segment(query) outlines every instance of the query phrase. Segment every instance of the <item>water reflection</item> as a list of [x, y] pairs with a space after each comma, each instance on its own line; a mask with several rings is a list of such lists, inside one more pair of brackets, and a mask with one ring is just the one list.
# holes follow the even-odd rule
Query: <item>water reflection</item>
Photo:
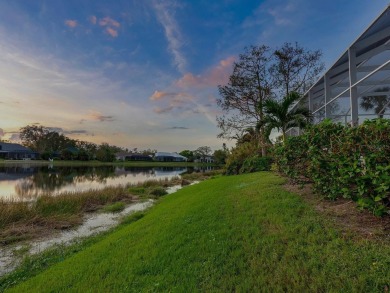
[[49, 193], [54, 195], [61, 192], [67, 192], [82, 191], [92, 189], [100, 189], [109, 186], [123, 185], [131, 183], [137, 183], [152, 179], [169, 179], [186, 172], [190, 173], [209, 170], [213, 167], [192, 168], [188, 167], [129, 167], [107, 166], [92, 167], [84, 166], [68, 166], [54, 167], [53, 165], [45, 166], [33, 166], [26, 164], [15, 166], [0, 166], [0, 198], [27, 201], [36, 199], [40, 195]]

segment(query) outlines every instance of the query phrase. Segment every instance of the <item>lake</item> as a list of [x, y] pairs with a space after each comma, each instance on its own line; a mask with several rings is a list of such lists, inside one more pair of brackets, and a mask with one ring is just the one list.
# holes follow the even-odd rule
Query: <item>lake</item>
[[31, 165], [27, 163], [23, 164], [10, 166], [0, 166], [0, 199], [6, 200], [27, 201], [35, 200], [39, 196], [43, 194], [51, 194], [53, 195], [64, 192], [77, 192], [92, 189], [101, 189], [108, 186], [114, 186], [138, 183], [149, 180], [170, 179], [184, 173], [190, 173], [196, 171], [204, 171], [213, 167], [201, 167], [197, 168], [191, 167], [143, 167], [101, 166], [96, 167], [88, 166], [57, 166], [49, 165], [43, 166]]

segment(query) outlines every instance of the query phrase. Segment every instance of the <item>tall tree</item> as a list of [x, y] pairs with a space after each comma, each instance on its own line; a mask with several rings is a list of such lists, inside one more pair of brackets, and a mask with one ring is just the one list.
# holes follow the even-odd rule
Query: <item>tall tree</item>
[[294, 127], [299, 127], [303, 128], [307, 126], [311, 121], [312, 117], [310, 110], [306, 108], [302, 107], [291, 108], [299, 101], [301, 97], [298, 93], [294, 92], [290, 92], [282, 101], [270, 100], [265, 101], [265, 116], [263, 121], [261, 122], [264, 126], [268, 137], [272, 130], [275, 128], [282, 132], [283, 142], [284, 144], [286, 137], [286, 133], [289, 128]]
[[[236, 139], [242, 136], [243, 132], [250, 127], [254, 127], [257, 125], [263, 125], [264, 113], [264, 104], [266, 100], [279, 98], [289, 94], [291, 91], [304, 92], [312, 83], [325, 66], [320, 61], [321, 55], [321, 51], [312, 51], [304, 49], [297, 44], [293, 45], [289, 43], [285, 43], [281, 48], [274, 50], [267, 46], [252, 46], [245, 49], [244, 53], [239, 55], [239, 60], [233, 64], [233, 73], [230, 75], [228, 84], [218, 86], [220, 97], [217, 101], [217, 103], [223, 111], [224, 115], [217, 117], [218, 127], [223, 131], [217, 136], [229, 139]], [[264, 125], [259, 128], [259, 141], [263, 156], [266, 152], [266, 142]]]
[[188, 160], [188, 162], [193, 162], [194, 158], [194, 152], [189, 150], [184, 150], [179, 153], [182, 156], [186, 157]]
[[212, 150], [211, 149], [209, 146], [203, 146], [199, 147], [195, 150], [193, 152], [194, 156], [200, 158], [205, 159], [206, 156], [210, 155]]
[[[239, 60], [233, 64], [233, 72], [227, 85], [218, 87], [221, 98], [217, 99], [217, 103], [227, 115], [217, 117], [218, 126], [222, 131], [218, 136], [225, 138], [239, 138], [244, 130], [257, 124], [263, 119], [263, 105], [265, 100], [271, 97], [272, 87], [270, 71], [272, 55], [268, 46], [252, 46], [245, 49], [244, 53], [239, 55]], [[259, 139], [263, 138], [262, 132]], [[264, 146], [262, 151], [265, 153]]]
[[20, 136], [23, 145], [30, 148], [35, 151], [40, 152], [42, 152], [46, 150], [46, 143], [45, 139], [46, 135], [50, 132], [50, 129], [46, 127], [42, 126], [34, 125], [28, 125], [26, 126], [21, 128], [20, 131]]
[[292, 44], [287, 42], [280, 48], [275, 50], [273, 54], [275, 61], [270, 70], [273, 77], [274, 88], [278, 90], [278, 97], [284, 97], [288, 96], [290, 92], [294, 91], [301, 95], [305, 93], [316, 80], [318, 76], [324, 69], [324, 63], [320, 62], [322, 54], [320, 50], [311, 51], [305, 49], [296, 43]]

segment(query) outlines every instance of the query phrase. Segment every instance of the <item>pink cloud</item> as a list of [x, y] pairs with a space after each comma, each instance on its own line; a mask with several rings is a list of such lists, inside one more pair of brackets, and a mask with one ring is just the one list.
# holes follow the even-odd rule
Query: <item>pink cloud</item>
[[105, 30], [105, 32], [109, 34], [110, 36], [114, 38], [118, 37], [118, 31], [110, 27], [107, 27]]
[[175, 85], [182, 88], [195, 87], [215, 87], [215, 86], [227, 83], [232, 72], [232, 66], [235, 60], [234, 55], [220, 61], [217, 65], [208, 70], [204, 73], [199, 75], [194, 75], [191, 73], [187, 73], [183, 75], [183, 77], [176, 81]]
[[189, 94], [184, 92], [172, 93], [160, 91], [155, 91], [153, 95], [150, 98], [150, 100], [159, 102], [163, 104], [163, 107], [159, 107], [154, 109], [154, 112], [158, 114], [166, 113], [171, 111], [175, 109], [181, 109], [184, 107], [188, 107], [188, 106], [193, 104], [194, 102], [194, 98], [193, 96]]
[[120, 27], [120, 23], [117, 21], [107, 16], [108, 17], [105, 17], [101, 19], [100, 18], [99, 25], [102, 26], [107, 26], [119, 28]]
[[170, 93], [156, 90], [150, 98], [150, 100], [155, 101], [160, 100], [165, 97], [170, 96], [172, 96], [176, 94], [174, 93]]
[[65, 25], [71, 28], [75, 28], [78, 24], [76, 20], [65, 20]]
[[91, 23], [95, 25], [97, 22], [97, 17], [93, 15], [89, 17], [90, 24]]

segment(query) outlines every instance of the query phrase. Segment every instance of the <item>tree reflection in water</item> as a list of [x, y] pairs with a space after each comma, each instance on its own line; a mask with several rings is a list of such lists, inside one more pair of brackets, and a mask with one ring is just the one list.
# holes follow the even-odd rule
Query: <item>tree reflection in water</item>
[[25, 165], [14, 167], [0, 167], [0, 183], [13, 185], [15, 194], [5, 196], [0, 188], [0, 197], [10, 196], [15, 200], [29, 201], [34, 199], [43, 194], [50, 194], [54, 195], [60, 192], [72, 192], [93, 189], [99, 189], [108, 186], [132, 183], [137, 183], [152, 179], [172, 178], [183, 173], [201, 172], [207, 170], [203, 168], [171, 167], [127, 167], [105, 166], [94, 167], [82, 166], [63, 166], [59, 167], [47, 166], [32, 166]]

